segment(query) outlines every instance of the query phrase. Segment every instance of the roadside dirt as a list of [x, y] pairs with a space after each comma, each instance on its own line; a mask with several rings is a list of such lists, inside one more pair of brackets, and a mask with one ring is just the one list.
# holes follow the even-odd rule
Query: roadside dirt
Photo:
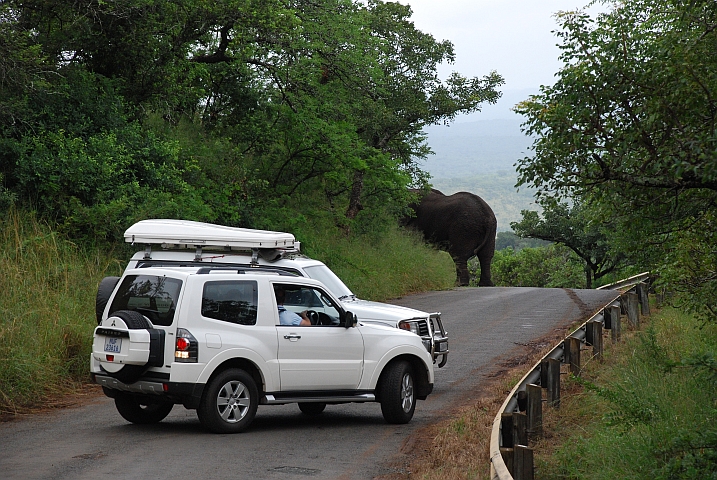
[[[485, 374], [479, 391], [475, 397], [462, 403], [452, 405], [446, 414], [445, 420], [431, 424], [417, 430], [407, 438], [389, 468], [393, 473], [377, 477], [373, 480], [405, 480], [411, 478], [432, 479], [457, 478], [488, 479], [490, 475], [490, 436], [494, 419], [499, 409], [517, 381], [552, 348], [564, 339], [569, 329], [556, 329], [537, 340], [524, 344], [519, 344], [500, 361], [493, 370]], [[465, 432], [470, 427], [473, 431]]]
[[59, 409], [76, 408], [91, 404], [104, 396], [101, 388], [98, 384], [80, 384], [71, 391], [47, 398], [37, 405], [17, 407], [10, 411], [4, 411], [0, 412], [0, 423], [14, 421], [33, 415], [38, 415], [50, 413]]

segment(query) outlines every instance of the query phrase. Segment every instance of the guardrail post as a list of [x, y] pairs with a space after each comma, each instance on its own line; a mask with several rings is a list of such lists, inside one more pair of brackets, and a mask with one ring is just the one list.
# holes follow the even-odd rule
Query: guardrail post
[[528, 443], [527, 418], [527, 414], [515, 412], [511, 415], [513, 415], [513, 444], [514, 448], [518, 445], [527, 445]]
[[569, 366], [570, 373], [576, 376], [580, 376], [580, 349], [581, 343], [580, 339], [572, 337], [567, 337], [564, 342], [565, 348], [564, 347], [565, 355], [565, 361]]
[[628, 320], [632, 327], [639, 328], [639, 301], [637, 293], [628, 292], [622, 295], [626, 299], [627, 307], [627, 312]]
[[500, 447], [499, 451], [500, 451], [501, 456], [506, 467], [511, 476], [513, 476], [514, 470], [514, 448], [508, 448]]
[[514, 480], [533, 480], [533, 450], [523, 445], [517, 445], [514, 449], [513, 456], [514, 454], [514, 470], [512, 474]]
[[561, 361], [549, 357], [545, 363], [546, 367], [546, 375], [547, 397], [548, 404], [556, 408], [558, 408], [560, 404], [560, 369]]
[[542, 436], [542, 425], [543, 421], [542, 410], [542, 389], [539, 385], [531, 384], [527, 384], [526, 389], [528, 402], [527, 407], [527, 431], [530, 438], [534, 438]]
[[649, 316], [650, 312], [648, 292], [648, 285], [645, 283], [640, 283], [636, 285], [636, 293], [638, 294], [639, 298], [641, 314], [644, 316]]
[[590, 343], [593, 347], [593, 356], [598, 359], [602, 359], [603, 351], [602, 324], [602, 322], [595, 321], [587, 323], [586, 328], [587, 326], [586, 334], [589, 333], [589, 335], [586, 335], [586, 339], [590, 337]]
[[615, 343], [620, 341], [621, 337], [621, 328], [620, 307], [617, 305], [613, 305], [609, 307], [611, 322], [611, 340]]
[[612, 321], [611, 316], [610, 307], [605, 307], [603, 310], [604, 328], [610, 330], [612, 327]]
[[[513, 448], [514, 444], [514, 440], [513, 413], [509, 413], [503, 412], [501, 416], [501, 446], [507, 448]], [[506, 460], [506, 466], [508, 463]]]

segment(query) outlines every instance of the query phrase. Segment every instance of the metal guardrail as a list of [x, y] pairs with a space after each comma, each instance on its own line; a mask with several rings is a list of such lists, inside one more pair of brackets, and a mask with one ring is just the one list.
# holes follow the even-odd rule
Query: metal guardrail
[[[502, 430], [504, 413], [519, 412], [519, 393], [525, 394], [528, 385], [541, 385], [541, 370], [549, 359], [558, 360], [564, 363], [566, 352], [566, 344], [570, 338], [584, 343], [587, 335], [588, 324], [596, 322], [604, 325], [609, 314], [605, 309], [616, 309], [618, 304], [627, 312], [632, 322], [633, 316], [637, 316], [637, 302], [642, 302], [643, 314], [650, 309], [647, 304], [647, 288], [641, 288], [638, 295], [633, 294], [629, 306], [627, 301], [616, 303], [631, 291], [645, 285], [650, 279], [649, 271], [599, 288], [605, 290], [617, 290], [615, 298], [609, 302], [599, 311], [582, 324], [539, 360], [522, 378], [511, 391], [499, 410], [494, 420], [491, 433], [490, 446], [491, 480], [521, 480], [532, 479], [532, 451], [526, 446], [519, 446], [530, 451], [530, 470], [528, 474], [517, 472], [515, 478], [506, 464], [500, 448], [506, 443], [512, 445], [512, 440], [505, 443]], [[610, 326], [615, 332], [616, 324], [611, 322]], [[617, 332], [619, 332], [619, 317], [617, 323]], [[513, 432], [505, 432], [505, 435], [513, 435]], [[543, 374], [543, 381], [547, 377]]]
[[626, 287], [630, 287], [631, 288], [640, 283], [643, 283], [649, 280], [651, 276], [650, 272], [645, 272], [614, 283], [596, 288], [598, 290], [615, 290], [622, 289]]

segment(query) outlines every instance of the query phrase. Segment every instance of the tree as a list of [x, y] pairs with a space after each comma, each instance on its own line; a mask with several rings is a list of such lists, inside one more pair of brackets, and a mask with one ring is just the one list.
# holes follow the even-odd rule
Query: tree
[[605, 226], [599, 224], [591, 219], [584, 204], [580, 203], [567, 204], [544, 198], [540, 203], [542, 210], [542, 217], [535, 211], [522, 210], [523, 219], [519, 222], [512, 222], [511, 226], [518, 236], [526, 238], [534, 238], [559, 243], [569, 248], [583, 261], [585, 276], [585, 288], [592, 288], [593, 280], [597, 280], [619, 267], [624, 260], [624, 255], [611, 252], [607, 236], [604, 232]]
[[591, 195], [605, 217], [616, 221], [617, 247], [648, 262], [647, 269], [661, 264], [666, 253], [675, 249], [681, 236], [713, 229], [712, 219], [717, 203], [717, 58], [717, 4], [710, 0], [629, 0], [614, 3], [612, 10], [593, 19], [580, 12], [565, 12], [558, 15], [563, 64], [554, 85], [542, 87], [541, 92], [518, 105], [515, 110], [526, 116], [525, 131], [537, 137], [533, 145], [534, 155], [518, 161], [519, 185], [534, 185], [542, 196], [565, 197]]

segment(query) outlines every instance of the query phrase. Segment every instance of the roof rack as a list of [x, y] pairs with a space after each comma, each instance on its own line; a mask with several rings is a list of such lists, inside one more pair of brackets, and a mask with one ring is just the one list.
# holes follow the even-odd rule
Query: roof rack
[[254, 273], [270, 273], [282, 276], [291, 276], [295, 277], [300, 275], [282, 269], [263, 266], [261, 267], [245, 267], [239, 266], [235, 267], [229, 266], [206, 266], [198, 269], [196, 273], [199, 274], [208, 274], [214, 271], [235, 271], [239, 274]]

